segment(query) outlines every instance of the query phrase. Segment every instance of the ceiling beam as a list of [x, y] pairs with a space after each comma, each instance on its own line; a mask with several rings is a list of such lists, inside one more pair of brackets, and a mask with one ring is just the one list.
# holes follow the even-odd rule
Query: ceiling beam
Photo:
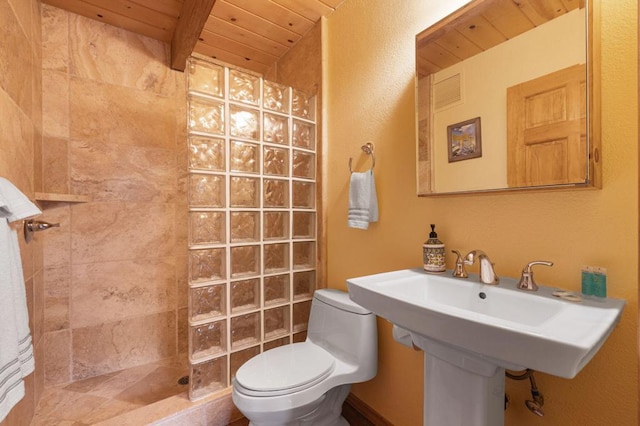
[[180, 71], [184, 71], [186, 66], [186, 60], [191, 54], [197, 42], [214, 5], [217, 0], [185, 0], [181, 9], [171, 43], [171, 68]]

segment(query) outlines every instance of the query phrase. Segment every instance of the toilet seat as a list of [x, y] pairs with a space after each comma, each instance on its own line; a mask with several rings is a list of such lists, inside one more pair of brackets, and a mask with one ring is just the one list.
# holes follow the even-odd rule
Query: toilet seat
[[335, 359], [330, 353], [315, 344], [307, 342], [303, 342], [283, 346], [267, 351], [249, 360], [236, 372], [235, 379], [236, 384], [241, 388], [242, 393], [253, 396], [274, 396], [297, 392], [310, 387], [325, 379], [333, 372], [335, 365]]

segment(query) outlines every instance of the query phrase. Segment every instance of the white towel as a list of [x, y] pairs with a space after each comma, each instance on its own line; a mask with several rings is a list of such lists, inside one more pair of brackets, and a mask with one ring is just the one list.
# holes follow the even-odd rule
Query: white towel
[[12, 222], [25, 219], [42, 214], [41, 210], [26, 196], [7, 179], [0, 177], [0, 217], [5, 217], [8, 222]]
[[372, 170], [361, 173], [351, 173], [349, 196], [348, 227], [363, 229], [368, 229], [369, 223], [378, 222], [378, 207], [374, 176]]
[[9, 222], [20, 220], [42, 213], [28, 198], [6, 179], [0, 177], [0, 423], [9, 412], [22, 398], [25, 393], [23, 379], [34, 370], [35, 366], [28, 316], [25, 285], [19, 248], [17, 233], [9, 227]]

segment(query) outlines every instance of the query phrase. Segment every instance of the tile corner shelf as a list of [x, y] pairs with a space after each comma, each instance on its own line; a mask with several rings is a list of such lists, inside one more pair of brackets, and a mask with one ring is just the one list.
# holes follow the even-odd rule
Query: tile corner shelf
[[58, 193], [51, 193], [35, 192], [35, 199], [38, 201], [59, 202], [78, 203], [90, 202], [92, 197], [85, 195], [64, 194]]

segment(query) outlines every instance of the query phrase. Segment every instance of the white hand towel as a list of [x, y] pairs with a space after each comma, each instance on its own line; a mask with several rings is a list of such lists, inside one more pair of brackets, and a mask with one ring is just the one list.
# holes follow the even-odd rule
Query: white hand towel
[[353, 228], [362, 229], [368, 229], [369, 223], [378, 222], [378, 207], [374, 176], [372, 170], [361, 173], [351, 173], [349, 197], [348, 226]]
[[12, 222], [29, 218], [30, 217], [42, 214], [41, 210], [26, 196], [7, 179], [0, 177], [0, 216], [6, 218], [8, 222]]
[[16, 307], [14, 303], [14, 292], [13, 285], [14, 275], [12, 243], [13, 239], [6, 219], [0, 217], [0, 422], [4, 419], [14, 405], [21, 400], [25, 392], [19, 354], [19, 343], [18, 330], [16, 322]]
[[19, 220], [42, 213], [31, 201], [6, 179], [0, 177], [0, 422], [4, 419], [14, 405], [18, 403], [25, 394], [23, 378], [32, 372], [35, 367], [31, 337], [29, 328], [25, 286], [18, 242], [17, 233], [9, 227], [9, 222]]

